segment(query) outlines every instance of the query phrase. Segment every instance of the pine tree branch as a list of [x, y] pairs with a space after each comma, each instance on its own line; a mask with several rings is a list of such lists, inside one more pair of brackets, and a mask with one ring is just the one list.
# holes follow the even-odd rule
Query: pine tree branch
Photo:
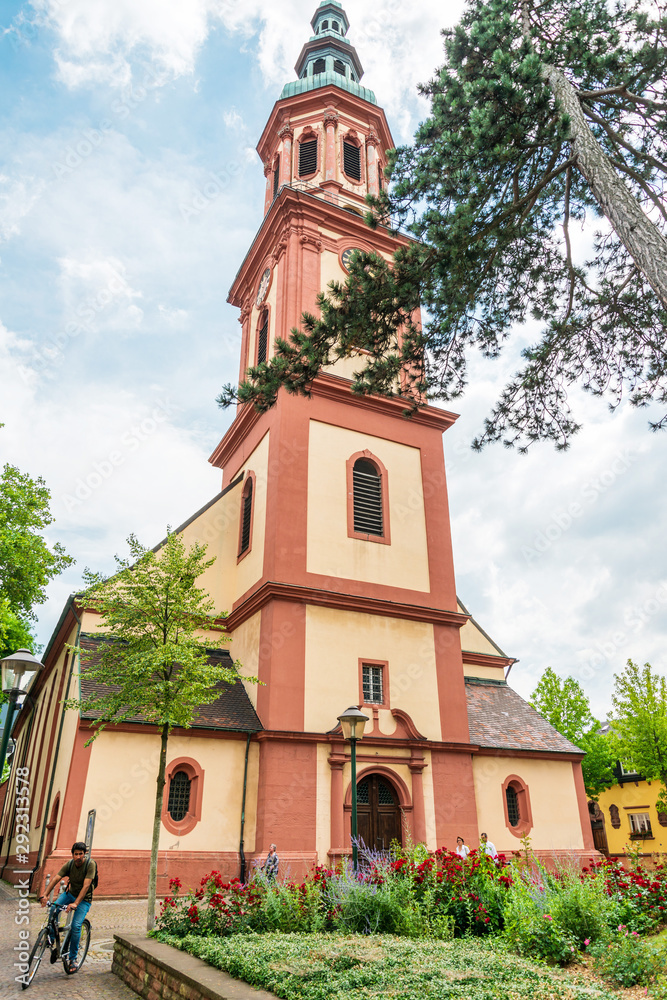
[[655, 193], [644, 179], [630, 167], [622, 161], [614, 159], [609, 159], [613, 166], [631, 176], [642, 189], [650, 200], [652, 201], [667, 222], [667, 211], [661, 199]]
[[662, 173], [667, 174], [667, 163], [666, 165], [646, 151], [639, 151], [629, 143], [615, 130], [611, 127], [607, 121], [599, 116], [585, 105], [582, 105], [582, 112], [591, 120], [602, 126], [612, 141], [617, 143], [629, 151], [638, 159], [644, 159]]

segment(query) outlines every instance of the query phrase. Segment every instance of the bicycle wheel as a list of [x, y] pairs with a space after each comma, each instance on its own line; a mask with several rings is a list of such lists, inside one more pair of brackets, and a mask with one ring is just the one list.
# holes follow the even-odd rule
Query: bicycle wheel
[[28, 971], [21, 977], [22, 989], [27, 989], [32, 982], [36, 974], [47, 946], [47, 930], [44, 926], [40, 931], [30, 954], [28, 964]]
[[89, 921], [85, 919], [82, 924], [78, 951], [74, 963], [69, 964], [69, 939], [71, 930], [67, 935], [62, 947], [63, 964], [66, 972], [69, 974], [73, 974], [79, 970], [85, 960], [89, 948], [90, 942], [91, 926]]

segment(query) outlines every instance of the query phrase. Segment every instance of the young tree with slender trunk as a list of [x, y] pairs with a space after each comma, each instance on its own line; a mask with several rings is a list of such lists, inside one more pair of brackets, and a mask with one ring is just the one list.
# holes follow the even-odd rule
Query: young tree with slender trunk
[[[444, 32], [446, 61], [433, 80], [420, 89], [431, 99], [431, 115], [418, 127], [414, 143], [389, 154], [393, 187], [371, 203], [370, 224], [400, 229], [415, 238], [388, 262], [376, 254], [357, 253], [345, 283], [333, 283], [319, 300], [320, 316], [303, 315], [303, 330], [277, 342], [277, 353], [265, 364], [249, 370], [240, 387], [226, 386], [218, 400], [223, 407], [238, 399], [264, 409], [272, 405], [280, 387], [305, 394], [322, 367], [347, 354], [360, 356], [352, 391], [402, 397], [409, 411], [430, 398], [450, 400], [463, 393], [467, 380], [466, 355], [473, 346], [493, 359], [516, 328], [531, 319], [542, 328], [537, 342], [523, 351], [524, 365], [504, 388], [475, 447], [496, 440], [523, 448], [543, 438], [564, 449], [579, 428], [568, 406], [567, 387], [576, 384], [616, 405], [626, 396], [634, 406], [667, 403], [667, 205], [664, 198], [667, 175], [667, 23], [663, 0], [577, 0], [469, 0], [460, 24]], [[423, 329], [414, 320], [420, 302], [428, 314]], [[577, 239], [573, 230], [593, 220], [598, 224]], [[665, 415], [650, 424], [655, 429], [667, 426]]]
[[609, 740], [601, 731], [600, 723], [591, 713], [589, 701], [578, 681], [571, 677], [560, 678], [551, 667], [547, 667], [531, 697], [530, 704], [560, 733], [587, 753], [582, 763], [582, 771], [586, 792], [590, 799], [597, 800], [601, 792], [615, 783], [616, 779], [613, 771], [615, 760]]
[[611, 733], [617, 756], [627, 766], [633, 767], [646, 779], [663, 783], [657, 803], [657, 810], [667, 812], [667, 678], [653, 671], [651, 665], [647, 663], [641, 667], [629, 659], [623, 673], [614, 676], [615, 691], [612, 696], [613, 714], [610, 718]]
[[77, 648], [86, 678], [104, 687], [82, 700], [69, 700], [67, 707], [95, 715], [90, 743], [108, 725], [139, 717], [157, 726], [160, 731], [160, 752], [157, 778], [148, 891], [148, 930], [154, 925], [158, 854], [169, 734], [174, 727], [190, 727], [200, 707], [213, 702], [221, 695], [221, 685], [239, 682], [238, 663], [232, 668], [216, 663], [210, 654], [229, 641], [210, 596], [195, 582], [215, 560], [206, 558], [206, 545], [194, 544], [188, 551], [180, 534], [170, 534], [158, 550], [146, 550], [133, 535], [129, 537], [130, 559], [116, 557], [117, 572], [109, 579], [86, 570], [85, 577], [88, 588], [80, 599], [83, 606], [101, 614], [105, 640], [94, 660], [85, 649]]

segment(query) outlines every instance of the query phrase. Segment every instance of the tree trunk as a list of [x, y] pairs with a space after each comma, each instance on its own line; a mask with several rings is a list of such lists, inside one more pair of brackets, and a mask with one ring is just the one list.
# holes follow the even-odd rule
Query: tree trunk
[[156, 787], [156, 793], [151, 852], [148, 891], [147, 931], [151, 931], [154, 927], [155, 919], [156, 891], [158, 855], [164, 789], [165, 783], [167, 745], [170, 727], [166, 724], [162, 727], [159, 766]]
[[593, 196], [638, 267], [657, 295], [663, 307], [667, 311], [667, 240], [645, 213], [639, 203], [616, 172], [587, 124], [574, 88], [560, 69], [544, 63], [541, 73], [553, 91], [562, 110], [569, 115], [571, 123], [571, 147], [577, 161], [577, 167], [586, 180]]

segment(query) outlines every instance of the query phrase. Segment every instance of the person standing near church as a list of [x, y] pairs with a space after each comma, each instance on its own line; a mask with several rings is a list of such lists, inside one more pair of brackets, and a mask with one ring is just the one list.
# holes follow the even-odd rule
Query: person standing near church
[[493, 859], [497, 859], [498, 853], [493, 843], [488, 840], [486, 832], [480, 835], [480, 851], [484, 852]]
[[469, 848], [466, 846], [462, 837], [458, 835], [457, 839], [455, 853], [460, 857], [464, 859], [469, 855]]
[[279, 858], [276, 852], [276, 844], [271, 844], [267, 857], [262, 869], [265, 873], [268, 880], [274, 881], [278, 872], [279, 862]]

